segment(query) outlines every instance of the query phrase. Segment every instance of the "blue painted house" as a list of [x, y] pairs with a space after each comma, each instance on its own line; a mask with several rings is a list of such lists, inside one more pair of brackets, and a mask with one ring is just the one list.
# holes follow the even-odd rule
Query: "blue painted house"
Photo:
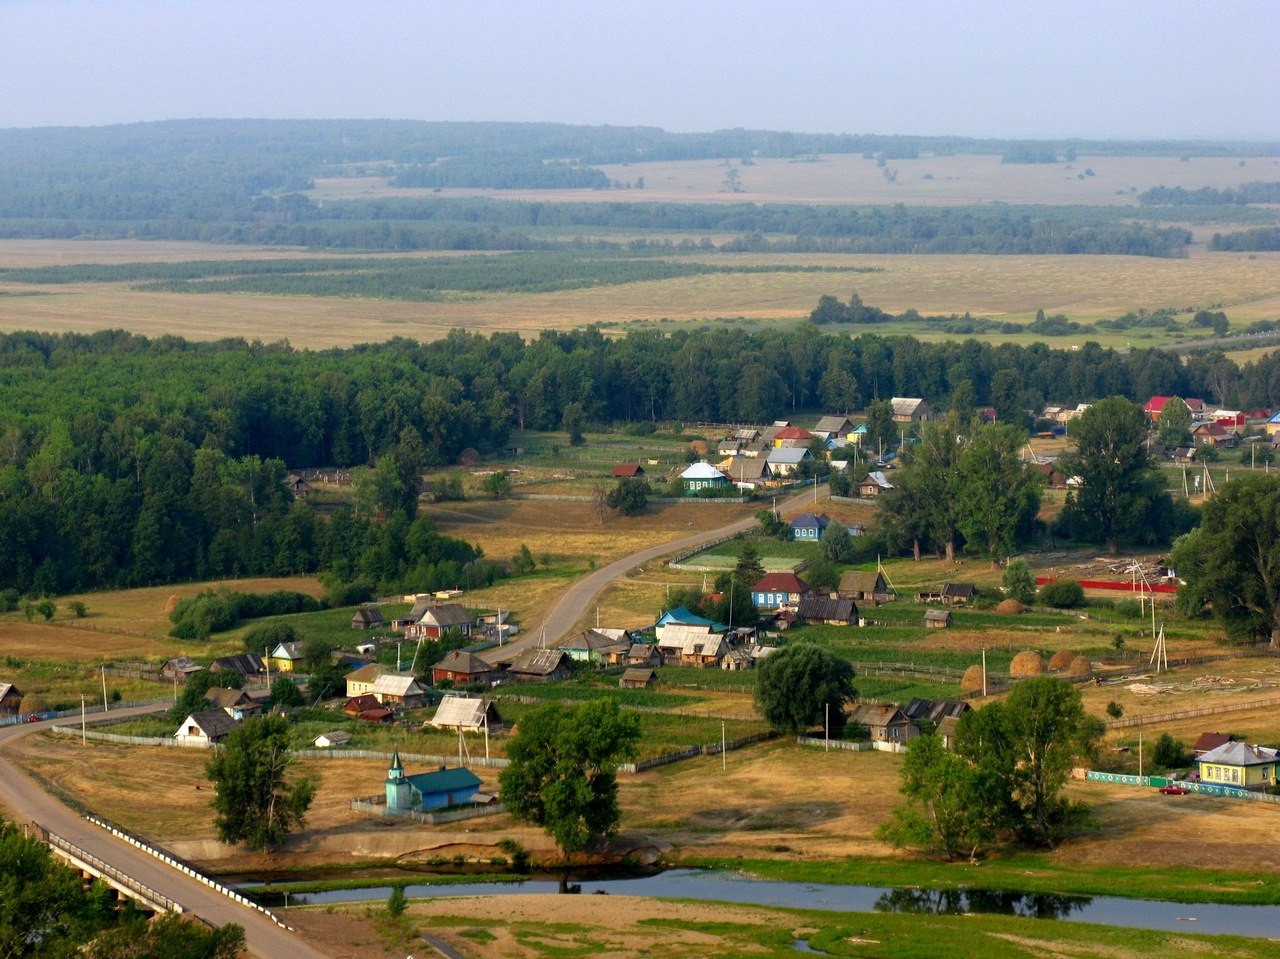
[[665, 627], [669, 625], [686, 626], [708, 626], [711, 633], [724, 633], [728, 626], [697, 615], [693, 613], [685, 607], [681, 606], [668, 611], [662, 615], [655, 625], [655, 635], [658, 640], [663, 640]]
[[482, 781], [473, 773], [464, 767], [450, 769], [442, 766], [436, 771], [406, 776], [397, 750], [394, 751], [385, 786], [387, 811], [398, 812], [441, 809], [470, 802], [478, 791]]
[[811, 542], [817, 542], [830, 523], [829, 518], [825, 515], [816, 515], [812, 513], [805, 513], [793, 518], [790, 524], [793, 540]]
[[769, 572], [752, 587], [753, 604], [759, 608], [779, 608], [798, 605], [802, 597], [808, 590], [808, 586], [792, 572]]

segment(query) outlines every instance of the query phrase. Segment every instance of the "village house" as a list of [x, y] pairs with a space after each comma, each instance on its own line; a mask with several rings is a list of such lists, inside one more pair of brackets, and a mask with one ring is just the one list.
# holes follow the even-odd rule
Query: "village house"
[[661, 656], [655, 644], [646, 643], [634, 643], [627, 652], [624, 662], [628, 667], [649, 667], [661, 665]]
[[707, 489], [721, 489], [729, 486], [729, 481], [724, 473], [707, 463], [700, 462], [692, 464], [681, 473], [680, 477], [684, 484], [686, 493], [695, 494], [699, 491]]
[[623, 689], [643, 689], [655, 687], [658, 681], [656, 671], [651, 668], [634, 667], [626, 669], [619, 679], [619, 687]]
[[265, 664], [262, 658], [256, 653], [251, 652], [230, 655], [218, 658], [212, 661], [208, 667], [211, 672], [233, 671], [239, 674], [247, 684], [254, 684], [258, 682], [265, 670]]
[[755, 606], [762, 608], [773, 608], [798, 605], [802, 596], [808, 591], [808, 586], [792, 572], [775, 572], [766, 574], [752, 588], [752, 599]]
[[299, 474], [291, 473], [286, 477], [285, 485], [296, 499], [306, 499], [309, 494], [313, 491], [313, 487]]
[[612, 476], [619, 479], [626, 478], [643, 478], [646, 474], [642, 466], [638, 464], [621, 464], [612, 468]]
[[351, 628], [363, 630], [383, 628], [387, 625], [381, 612], [377, 607], [360, 607], [354, 613], [351, 622]]
[[578, 663], [590, 663], [603, 666], [619, 656], [624, 656], [631, 646], [628, 632], [624, 630], [588, 629], [562, 642], [559, 647], [569, 658]]
[[242, 720], [247, 716], [262, 713], [262, 704], [252, 698], [241, 689], [230, 689], [218, 687], [214, 687], [207, 690], [204, 697], [210, 708], [222, 709], [227, 715], [236, 720]]
[[270, 655], [269, 659], [270, 667], [279, 672], [286, 672], [303, 671], [302, 662], [303, 656], [301, 642], [285, 642], [277, 645]]
[[808, 445], [814, 435], [802, 427], [788, 425], [781, 428], [774, 433], [772, 439], [775, 448], [783, 448]]
[[914, 698], [902, 707], [903, 714], [921, 729], [931, 728], [941, 733], [943, 723], [948, 720], [952, 721], [951, 725], [972, 708], [969, 703], [955, 700]]
[[1031, 468], [1044, 477], [1047, 487], [1053, 489], [1067, 489], [1067, 477], [1052, 463], [1032, 463]]
[[1147, 416], [1154, 422], [1158, 421], [1166, 406], [1171, 402], [1181, 403], [1184, 407], [1188, 405], [1180, 398], [1175, 396], [1154, 395], [1144, 404], [1143, 409]]
[[857, 483], [857, 490], [859, 498], [868, 499], [875, 498], [888, 492], [894, 488], [882, 471], [870, 471], [866, 477]]
[[347, 697], [356, 697], [372, 692], [374, 683], [377, 679], [388, 668], [376, 663], [369, 663], [345, 675], [345, 685]]
[[1199, 447], [1230, 448], [1238, 445], [1239, 439], [1237, 434], [1228, 430], [1216, 423], [1209, 422], [1197, 425], [1192, 431], [1192, 439], [1194, 444]]
[[406, 776], [397, 748], [393, 754], [385, 785], [385, 801], [388, 812], [422, 811], [447, 808], [472, 802], [483, 782], [466, 767], [448, 768], [442, 765], [435, 771]]
[[1228, 742], [1197, 757], [1201, 783], [1229, 786], [1251, 790], [1262, 790], [1275, 785], [1280, 752], [1267, 747], [1239, 742]]
[[507, 676], [519, 682], [546, 682], [567, 678], [570, 673], [569, 658], [563, 649], [535, 649], [524, 649], [508, 667]]
[[741, 646], [731, 646], [721, 660], [720, 664], [721, 668], [727, 671], [740, 671], [754, 668], [755, 660], [749, 648]]
[[17, 716], [20, 711], [21, 703], [24, 695], [17, 687], [10, 683], [0, 683], [0, 716], [5, 717]]
[[503, 720], [495, 704], [490, 700], [480, 697], [446, 696], [441, 702], [434, 717], [430, 721], [430, 725], [436, 728], [467, 732], [483, 732], [487, 729], [490, 735], [501, 732], [503, 728]]
[[889, 601], [888, 588], [883, 575], [878, 571], [864, 571], [848, 570], [842, 574], [838, 589], [838, 596], [876, 605]]
[[951, 606], [964, 606], [972, 602], [976, 595], [976, 588], [974, 584], [966, 583], [948, 583], [943, 586], [940, 595], [941, 601]]
[[388, 707], [381, 705], [370, 692], [356, 697], [349, 698], [342, 709], [344, 713], [361, 721], [378, 723], [389, 722], [394, 716], [393, 711]]
[[473, 623], [471, 613], [466, 607], [456, 603], [447, 603], [438, 605], [427, 605], [417, 616], [406, 628], [405, 633], [406, 639], [438, 639], [451, 631], [468, 638], [472, 633]]
[[370, 691], [379, 704], [386, 707], [411, 709], [421, 707], [426, 692], [413, 675], [384, 672], [376, 678]]
[[200, 671], [203, 668], [190, 657], [184, 656], [168, 660], [161, 668], [161, 675], [163, 679], [170, 681], [176, 681], [180, 683], [185, 683], [189, 677]]
[[1269, 436], [1273, 436], [1280, 435], [1280, 411], [1278, 411], [1267, 420], [1265, 426], [1266, 431]]
[[323, 749], [340, 747], [349, 744], [351, 739], [350, 734], [344, 731], [332, 731], [317, 736], [313, 743], [313, 747]]
[[1207, 753], [1223, 745], [1234, 741], [1234, 737], [1229, 734], [1218, 732], [1205, 732], [1200, 735], [1193, 746], [1193, 753], [1197, 759]]
[[924, 422], [934, 419], [934, 414], [928, 403], [923, 398], [915, 398], [893, 397], [891, 400], [893, 421], [899, 423], [915, 423]]
[[774, 477], [781, 478], [789, 476], [795, 473], [803, 462], [812, 462], [813, 456], [806, 447], [797, 447], [795, 448], [776, 448], [769, 453], [767, 457], [768, 468]]
[[803, 513], [792, 519], [790, 525], [793, 540], [813, 542], [817, 542], [828, 527], [830, 520], [825, 514], [821, 515], [810, 513]]
[[238, 725], [238, 721], [221, 708], [213, 708], [188, 715], [174, 734], [174, 738], [179, 744], [209, 747], [222, 742]]
[[458, 686], [468, 686], [474, 684], [488, 683], [494, 674], [493, 666], [473, 653], [459, 650], [450, 652], [432, 667], [433, 684], [438, 685], [446, 680]]
[[1243, 432], [1247, 424], [1247, 417], [1243, 411], [1219, 409], [1209, 414], [1208, 419], [1227, 430], [1238, 434]]
[[923, 623], [926, 628], [946, 628], [951, 625], [952, 617], [950, 610], [936, 610], [930, 609], [925, 611]]
[[663, 628], [661, 637], [657, 639], [656, 648], [659, 655], [659, 665], [679, 665], [682, 653], [689, 644], [694, 643], [705, 644], [720, 636], [710, 625], [694, 624], [688, 625], [672, 623]]
[[674, 626], [694, 626], [705, 627], [707, 632], [724, 632], [727, 628], [725, 624], [718, 623], [692, 613], [688, 608], [681, 606], [663, 613], [655, 625], [655, 638], [660, 646], [666, 635], [667, 628]]
[[729, 647], [721, 634], [711, 633], [690, 633], [682, 636], [682, 642], [677, 646], [669, 639], [663, 641], [662, 649], [667, 655], [669, 664], [702, 668], [709, 666], [717, 666], [728, 651]]
[[852, 599], [829, 596], [806, 595], [800, 599], [797, 614], [797, 621], [808, 624], [819, 624], [843, 626], [850, 626], [858, 623], [859, 617], [856, 604]]
[[904, 745], [919, 735], [919, 730], [909, 718], [899, 709], [893, 705], [857, 704], [849, 714], [846, 722], [866, 727], [873, 742], [890, 743]]
[[766, 486], [773, 480], [773, 474], [767, 458], [734, 455], [718, 464], [718, 469], [724, 473], [735, 486], [742, 489], [752, 490]]
[[847, 416], [833, 415], [827, 415], [820, 418], [814, 429], [813, 434], [825, 440], [834, 440], [840, 445], [846, 445], [849, 438], [855, 427]]

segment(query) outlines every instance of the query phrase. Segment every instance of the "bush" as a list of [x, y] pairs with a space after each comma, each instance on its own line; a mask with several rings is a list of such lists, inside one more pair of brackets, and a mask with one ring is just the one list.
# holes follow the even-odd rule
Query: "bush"
[[1153, 760], [1157, 767], [1168, 769], [1174, 769], [1186, 765], [1188, 758], [1183, 743], [1168, 733], [1163, 733], [1157, 741], [1154, 749]]
[[0, 612], [12, 612], [17, 610], [19, 606], [20, 595], [16, 589], [11, 588], [0, 591]]
[[1010, 598], [1016, 600], [1025, 606], [1030, 605], [1035, 599], [1036, 591], [1034, 574], [1031, 567], [1025, 559], [1015, 559], [1009, 563], [1004, 572], [1002, 579], [1002, 583], [1006, 595]]
[[393, 888], [388, 898], [386, 907], [389, 915], [394, 918], [402, 916], [407, 907], [407, 898], [404, 890], [404, 886], [397, 884]]
[[1118, 703], [1114, 701], [1110, 701], [1106, 707], [1106, 714], [1113, 719], [1118, 719], [1122, 717], [1124, 711], [1122, 706]]
[[55, 603], [47, 597], [40, 600], [36, 605], [36, 609], [46, 622], [51, 621], [56, 613], [57, 608]]
[[1038, 598], [1040, 605], [1066, 609], [1075, 608], [1084, 604], [1084, 593], [1082, 587], [1076, 582], [1045, 583], [1039, 590]]
[[85, 603], [78, 600], [68, 602], [68, 607], [76, 618], [84, 618], [87, 614], [87, 607]]
[[372, 600], [376, 596], [373, 587], [367, 582], [342, 583], [336, 580], [325, 581], [325, 605], [334, 608], [353, 606]]
[[526, 873], [530, 871], [531, 861], [529, 852], [516, 840], [509, 838], [504, 838], [498, 842], [498, 848], [510, 857], [513, 871], [517, 873]]
[[252, 652], [261, 652], [265, 650], [274, 650], [279, 644], [298, 641], [298, 635], [290, 624], [278, 621], [256, 624], [245, 632], [242, 640], [245, 650]]

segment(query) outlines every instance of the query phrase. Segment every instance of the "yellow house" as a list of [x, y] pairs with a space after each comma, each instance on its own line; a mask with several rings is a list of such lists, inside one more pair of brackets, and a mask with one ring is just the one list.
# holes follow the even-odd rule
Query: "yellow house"
[[346, 674], [345, 679], [347, 696], [351, 698], [373, 693], [374, 686], [379, 678], [388, 668], [376, 663], [370, 663]]
[[1222, 785], [1246, 789], [1262, 789], [1272, 786], [1276, 781], [1277, 765], [1280, 760], [1280, 752], [1266, 747], [1246, 744], [1242, 742], [1228, 742], [1198, 757], [1200, 781], [1207, 784]]
[[292, 672], [301, 669], [300, 664], [303, 658], [300, 642], [287, 642], [278, 644], [271, 654], [269, 660], [271, 668], [280, 672]]

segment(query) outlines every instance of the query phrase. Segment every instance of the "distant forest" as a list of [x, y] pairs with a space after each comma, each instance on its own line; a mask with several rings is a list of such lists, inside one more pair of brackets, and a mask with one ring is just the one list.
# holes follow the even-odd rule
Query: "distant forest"
[[1252, 182], [1233, 188], [1218, 189], [1206, 187], [1194, 190], [1182, 188], [1156, 187], [1139, 194], [1139, 201], [1145, 205], [1190, 206], [1210, 206], [1260, 204], [1280, 204], [1280, 182]]
[[[914, 394], [944, 408], [958, 392], [1014, 421], [1049, 401], [1077, 403], [1119, 393], [1140, 402], [1155, 393], [1197, 396], [1232, 407], [1280, 406], [1280, 353], [1241, 367], [1217, 352], [1180, 359], [1173, 351], [1139, 350], [1124, 354], [1090, 343], [1072, 350], [962, 342], [926, 343], [904, 336], [826, 334], [810, 325], [754, 335], [726, 329], [606, 338], [596, 329], [544, 334], [528, 344], [517, 334], [474, 335], [456, 331], [443, 340], [425, 344], [404, 340], [315, 353], [237, 341], [193, 343], [169, 336], [153, 340], [119, 331], [87, 335], [22, 333], [0, 336], [0, 589], [44, 592], [236, 575], [326, 570], [339, 579], [405, 589], [490, 580], [502, 570], [465, 544], [437, 535], [427, 520], [413, 518], [420, 471], [454, 461], [465, 447], [498, 451], [515, 429], [557, 429], [571, 416], [599, 424], [646, 420], [762, 422], [804, 411], [854, 412], [876, 397]], [[293, 504], [281, 485], [285, 470], [317, 465], [378, 466], [364, 507], [323, 524], [306, 504]], [[373, 522], [374, 508], [391, 521]]]
[[[1131, 223], [1132, 212], [1083, 207], [928, 209], [682, 204], [512, 204], [442, 200], [310, 201], [301, 194], [320, 176], [391, 176], [397, 184], [427, 187], [604, 188], [614, 185], [595, 165], [660, 160], [804, 157], [820, 153], [855, 153], [890, 159], [932, 154], [981, 153], [998, 155], [1010, 162], [1039, 162], [1062, 155], [1280, 156], [1280, 144], [1090, 141], [1023, 141], [801, 134], [739, 130], [677, 135], [654, 128], [580, 127], [551, 124], [431, 123], [400, 121], [209, 121], [0, 131], [0, 236], [171, 239], [294, 245], [343, 250], [532, 250], [575, 241], [549, 238], [548, 231], [581, 228], [712, 232], [738, 235], [726, 248], [853, 252], [1110, 253], [1177, 256], [1185, 245], [1183, 230]], [[1222, 196], [1200, 216], [1239, 200]]]
[[1225, 234], [1214, 233], [1208, 248], [1217, 251], [1250, 252], [1280, 251], [1280, 227], [1265, 227]]

